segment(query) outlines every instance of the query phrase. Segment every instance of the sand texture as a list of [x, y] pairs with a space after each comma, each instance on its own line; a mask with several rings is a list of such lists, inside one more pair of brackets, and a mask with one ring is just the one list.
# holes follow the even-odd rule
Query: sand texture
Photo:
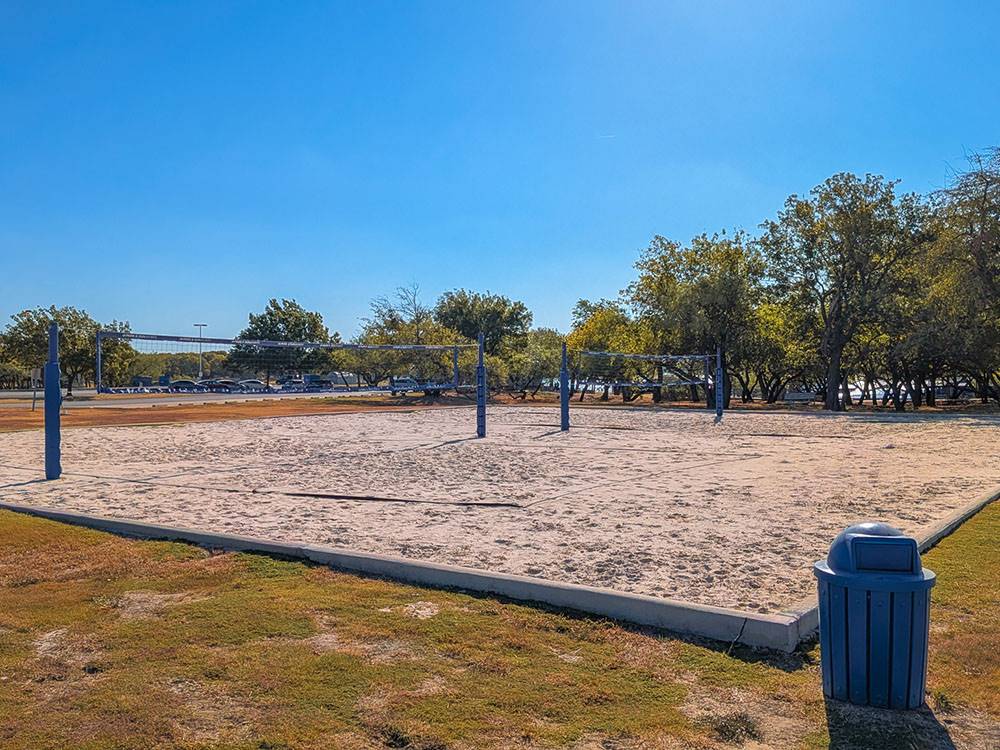
[[[1000, 418], [987, 416], [835, 415], [736, 411], [716, 425], [710, 412], [682, 410], [574, 408], [572, 431], [560, 434], [555, 408], [491, 407], [488, 438], [475, 440], [475, 412], [471, 408], [293, 417], [203, 423], [65, 429], [63, 436], [64, 479], [41, 482], [42, 432], [0, 433], [0, 500], [288, 541], [318, 543], [763, 612], [775, 612], [808, 596], [815, 588], [810, 567], [844, 526], [864, 520], [884, 520], [916, 535], [1000, 483]], [[289, 491], [420, 501], [390, 502], [291, 496]]]

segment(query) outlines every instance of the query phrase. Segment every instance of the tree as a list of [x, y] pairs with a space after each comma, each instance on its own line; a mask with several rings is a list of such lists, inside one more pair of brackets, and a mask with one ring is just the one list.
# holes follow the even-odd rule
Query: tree
[[25, 386], [27, 382], [28, 373], [22, 368], [18, 364], [9, 350], [6, 344], [6, 337], [4, 333], [0, 331], [0, 388], [5, 389], [17, 389]]
[[[67, 395], [71, 396], [74, 383], [94, 380], [96, 368], [96, 341], [101, 325], [84, 311], [71, 306], [58, 307], [54, 306], [25, 310], [14, 315], [4, 335], [6, 357], [25, 371], [43, 367], [48, 358], [48, 338], [50, 322], [56, 321], [60, 330], [59, 351], [61, 371], [66, 380]], [[117, 356], [126, 357], [131, 348], [120, 342], [107, 348], [107, 366], [115, 368]], [[113, 322], [105, 327], [111, 330], [128, 331], [127, 323]]]
[[[738, 231], [732, 234], [699, 235], [686, 247], [657, 235], [635, 265], [640, 275], [626, 290], [626, 297], [642, 319], [648, 323], [659, 345], [659, 353], [714, 353], [718, 347], [721, 353], [724, 377], [723, 387], [727, 408], [729, 404], [729, 374], [732, 368], [739, 366], [748, 335], [753, 325], [753, 310], [760, 296], [760, 284], [764, 269], [762, 258], [745, 233]], [[713, 399], [712, 393], [706, 395], [710, 405]]]
[[993, 396], [1000, 403], [1000, 149], [996, 148], [970, 155], [968, 170], [955, 176], [947, 188], [935, 195], [938, 230], [933, 256], [938, 270], [936, 288], [941, 308], [946, 311], [952, 366], [975, 384], [980, 397], [984, 402]]
[[[239, 339], [272, 341], [307, 342], [323, 344], [338, 343], [340, 339], [339, 333], [330, 334], [319, 312], [306, 310], [294, 300], [272, 298], [261, 313], [249, 315], [249, 325], [240, 332]], [[228, 366], [235, 371], [263, 373], [268, 384], [275, 368], [300, 373], [310, 370], [329, 368], [334, 360], [329, 349], [317, 348], [276, 348], [237, 344], [231, 350], [228, 359]], [[280, 358], [275, 355], [277, 351], [281, 352]]]
[[[601, 400], [607, 400], [612, 387], [609, 383], [641, 380], [638, 363], [626, 357], [607, 356], [595, 357], [579, 354], [586, 351], [628, 354], [650, 353], [654, 344], [654, 338], [651, 330], [645, 322], [633, 319], [625, 310], [622, 304], [605, 300], [594, 302], [580, 299], [573, 312], [573, 329], [567, 337], [567, 346], [579, 355], [570, 358], [571, 392], [576, 391], [578, 381], [605, 383]], [[623, 400], [630, 400], [639, 394], [626, 389], [622, 391]], [[584, 398], [588, 387], [585, 383], [580, 394], [580, 401]]]
[[817, 358], [813, 328], [807, 311], [784, 300], [764, 300], [752, 312], [751, 328], [745, 332], [741, 347], [740, 367], [742, 371], [737, 373], [746, 401], [752, 400], [753, 390], [758, 389], [762, 398], [769, 404], [778, 400], [790, 383], [804, 380], [816, 364]]
[[440, 297], [433, 311], [435, 321], [469, 339], [475, 340], [481, 331], [484, 335], [484, 351], [490, 355], [497, 355], [505, 344], [516, 346], [523, 343], [531, 326], [533, 315], [521, 301], [513, 301], [504, 296], [487, 292], [483, 294], [460, 289], [447, 292]]
[[628, 329], [634, 323], [621, 304], [604, 299], [595, 303], [587, 300], [579, 300], [573, 312], [573, 327], [567, 338], [568, 348], [575, 350], [610, 351], [625, 351], [626, 341], [629, 337]]
[[913, 194], [896, 199], [894, 182], [869, 174], [863, 179], [844, 173], [835, 175], [812, 190], [809, 197], [789, 196], [777, 220], [765, 222], [762, 243], [768, 257], [773, 280], [780, 291], [816, 311], [821, 322], [820, 350], [826, 365], [825, 408], [836, 411], [843, 408], [840, 394], [845, 382], [842, 365], [844, 352], [862, 325], [876, 321], [885, 302], [895, 292], [901, 276], [898, 272], [926, 240], [926, 207]]
[[[445, 346], [467, 343], [452, 330], [435, 321], [432, 310], [422, 302], [418, 286], [397, 288], [395, 297], [378, 297], [371, 304], [371, 316], [363, 321], [362, 331], [355, 342], [364, 345], [422, 345]], [[369, 385], [376, 385], [391, 376], [409, 376], [419, 381], [447, 381], [453, 373], [452, 351], [391, 350], [383, 351], [362, 350], [344, 352], [344, 366], [361, 375]], [[468, 371], [474, 364], [472, 350], [461, 350], [459, 365], [461, 371]], [[438, 391], [428, 389], [428, 395], [437, 395]]]
[[557, 330], [546, 328], [537, 328], [528, 332], [523, 344], [503, 353], [507, 386], [510, 391], [520, 394], [522, 399], [526, 399], [529, 394], [534, 397], [547, 381], [554, 381], [561, 367], [561, 352], [563, 337]]

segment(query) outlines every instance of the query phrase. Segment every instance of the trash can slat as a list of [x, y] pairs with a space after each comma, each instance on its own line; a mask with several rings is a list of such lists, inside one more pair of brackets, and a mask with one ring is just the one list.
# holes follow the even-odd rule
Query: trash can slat
[[[831, 653], [830, 597], [830, 584], [825, 580], [819, 579], [819, 630], [821, 655]], [[821, 672], [824, 695], [833, 695], [831, 670], [822, 668]]]
[[907, 706], [909, 686], [912, 602], [912, 592], [893, 594], [892, 625], [891, 636], [892, 640], [891, 683], [891, 708], [901, 709]]
[[869, 680], [870, 678], [869, 699], [871, 705], [879, 707], [888, 707], [889, 703], [890, 626], [890, 593], [883, 591], [872, 591], [870, 600]]
[[847, 601], [844, 587], [836, 585], [830, 585], [830, 630], [832, 669], [830, 670], [832, 683], [832, 695], [839, 700], [848, 700], [848, 664]]
[[907, 708], [918, 708], [924, 701], [926, 670], [928, 632], [929, 628], [929, 609], [927, 597], [913, 596], [913, 606], [910, 663], [910, 684]]
[[868, 626], [869, 622], [868, 593], [865, 589], [852, 588], [847, 590], [847, 599], [849, 695], [851, 703], [864, 704], [868, 702]]

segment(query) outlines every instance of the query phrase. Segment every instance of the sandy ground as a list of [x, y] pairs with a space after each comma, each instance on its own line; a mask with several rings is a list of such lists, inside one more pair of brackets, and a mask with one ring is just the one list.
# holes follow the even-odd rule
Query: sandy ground
[[[0, 434], [0, 500], [292, 541], [320, 543], [765, 612], [780, 610], [810, 595], [814, 586], [810, 566], [844, 525], [864, 520], [885, 520], [915, 535], [1000, 483], [1000, 416], [846, 415], [730, 412], [719, 425], [707, 411], [575, 408], [572, 431], [560, 434], [555, 408], [491, 408], [488, 438], [476, 440], [474, 409], [454, 408], [402, 413], [359, 413], [186, 424], [65, 429], [63, 481], [41, 482], [42, 434], [37, 431]], [[288, 491], [391, 498], [420, 502], [349, 501], [282, 494]], [[515, 507], [491, 507], [480, 503], [507, 503]]]

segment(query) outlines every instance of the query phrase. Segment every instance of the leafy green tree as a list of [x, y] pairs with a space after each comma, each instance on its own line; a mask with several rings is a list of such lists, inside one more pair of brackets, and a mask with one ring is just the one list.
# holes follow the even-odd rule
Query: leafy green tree
[[[238, 338], [248, 340], [281, 341], [326, 344], [340, 342], [339, 333], [330, 333], [319, 312], [308, 311], [294, 300], [272, 298], [261, 313], [250, 313], [248, 326], [242, 330]], [[320, 348], [275, 348], [241, 344], [233, 346], [228, 358], [228, 367], [235, 371], [246, 373], [261, 373], [269, 384], [272, 374], [283, 371], [299, 374], [313, 370], [325, 370], [332, 366], [334, 359], [329, 350]]]
[[18, 364], [14, 359], [6, 344], [6, 335], [0, 330], [0, 388], [7, 389], [17, 389], [25, 386], [28, 373], [22, 368]]
[[525, 342], [533, 317], [525, 304], [497, 294], [472, 292], [464, 289], [447, 292], [440, 297], [433, 311], [433, 317], [436, 322], [468, 339], [476, 340], [481, 331], [484, 335], [484, 351], [490, 355], [498, 355], [505, 344], [515, 348]]
[[826, 364], [825, 407], [829, 410], [843, 409], [840, 393], [845, 384], [843, 366], [844, 351], [863, 325], [877, 320], [884, 304], [900, 285], [900, 269], [912, 259], [926, 239], [926, 206], [913, 194], [896, 198], [895, 183], [869, 174], [863, 179], [844, 173], [833, 176], [812, 190], [809, 197], [789, 196], [777, 220], [765, 222], [762, 243], [770, 262], [770, 272], [779, 291], [816, 311], [821, 322], [820, 351]]
[[516, 346], [503, 353], [507, 387], [511, 392], [519, 394], [523, 400], [529, 396], [535, 396], [547, 381], [554, 382], [561, 368], [562, 345], [563, 337], [558, 331], [548, 328], [537, 328], [528, 332], [522, 345]]
[[953, 368], [975, 384], [980, 397], [984, 402], [991, 397], [1000, 402], [1000, 147], [969, 155], [969, 169], [956, 175], [947, 188], [936, 195], [937, 234], [931, 268], [936, 269], [936, 294], [951, 344], [949, 352]]
[[749, 332], [753, 324], [753, 311], [761, 294], [760, 285], [764, 270], [763, 260], [745, 233], [738, 231], [733, 234], [699, 235], [686, 247], [657, 235], [635, 265], [640, 275], [626, 290], [626, 297], [653, 332], [660, 353], [714, 353], [717, 348], [721, 351], [724, 376], [723, 388], [727, 407], [730, 399], [729, 372], [740, 365]]
[[[59, 350], [61, 371], [66, 383], [67, 395], [71, 397], [74, 384], [81, 382], [92, 382], [95, 376], [97, 334], [102, 326], [84, 311], [71, 306], [57, 307], [53, 305], [47, 308], [36, 308], [23, 311], [14, 315], [4, 334], [6, 356], [24, 370], [43, 367], [48, 357], [48, 335], [50, 323], [54, 321], [59, 324], [60, 332]], [[106, 366], [112, 369], [116, 367], [116, 359], [129, 356], [130, 347], [122, 342], [108, 342], [110, 345], [104, 353]], [[126, 323], [113, 322], [104, 328], [111, 330], [129, 330]]]
[[629, 343], [629, 328], [633, 325], [633, 321], [621, 304], [605, 300], [595, 303], [581, 299], [577, 304], [573, 316], [573, 327], [567, 338], [568, 348], [575, 350], [610, 351], [625, 351]]
[[[588, 382], [612, 382], [617, 381], [640, 382], [643, 378], [643, 369], [639, 363], [629, 358], [612, 356], [596, 357], [577, 353], [584, 351], [630, 354], [651, 353], [655, 344], [653, 332], [645, 322], [631, 317], [622, 304], [605, 300], [594, 303], [587, 300], [579, 300], [573, 314], [574, 326], [567, 338], [567, 347], [577, 354], [570, 356], [571, 392], [576, 393], [579, 379]], [[623, 400], [632, 400], [637, 394], [625, 388], [622, 392]], [[605, 385], [601, 399], [608, 400], [611, 385]], [[588, 385], [580, 389], [580, 401], [585, 397]]]
[[[364, 345], [423, 345], [446, 346], [471, 343], [453, 330], [436, 321], [432, 310], [422, 302], [418, 286], [399, 287], [394, 297], [379, 297], [372, 302], [370, 316], [364, 320], [361, 332], [354, 342]], [[357, 373], [370, 385], [377, 385], [392, 376], [408, 376], [420, 381], [446, 382], [452, 377], [454, 364], [451, 350], [432, 351], [398, 350], [381, 351], [361, 350], [344, 352], [343, 367]], [[460, 351], [460, 379], [471, 383], [471, 371], [475, 366], [475, 353], [469, 348]], [[427, 395], [437, 395], [436, 391], [429, 391]]]
[[807, 380], [818, 359], [813, 328], [807, 311], [784, 300], [767, 300], [758, 304], [752, 312], [752, 326], [742, 335], [740, 364], [736, 375], [744, 392], [744, 400], [751, 401], [755, 388], [767, 403], [773, 403], [779, 399], [790, 384]]

